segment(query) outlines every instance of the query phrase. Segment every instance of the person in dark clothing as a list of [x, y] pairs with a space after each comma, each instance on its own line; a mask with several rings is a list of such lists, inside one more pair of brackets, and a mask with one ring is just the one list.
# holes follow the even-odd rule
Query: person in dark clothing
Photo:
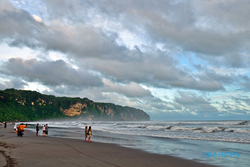
[[45, 127], [45, 135], [47, 138], [48, 134], [48, 124], [46, 124]]
[[92, 134], [91, 126], [90, 125], [88, 131], [89, 139], [88, 137], [88, 142], [91, 142], [91, 138]]
[[88, 128], [89, 127], [85, 126], [85, 143], [87, 141], [88, 133]]
[[4, 128], [7, 128], [7, 122], [5, 120], [4, 124]]
[[36, 129], [36, 136], [38, 136], [39, 126], [38, 122], [37, 124]]

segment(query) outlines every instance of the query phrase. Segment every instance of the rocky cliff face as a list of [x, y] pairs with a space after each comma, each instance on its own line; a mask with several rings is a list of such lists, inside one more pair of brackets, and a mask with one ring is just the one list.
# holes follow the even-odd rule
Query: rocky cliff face
[[97, 103], [91, 102], [88, 105], [88, 102], [77, 102], [76, 104], [72, 104], [69, 108], [65, 109], [61, 108], [59, 109], [66, 115], [72, 117], [76, 117], [89, 120], [110, 120], [129, 121], [150, 120], [149, 114], [147, 114], [141, 110], [129, 107], [123, 107], [118, 105], [101, 103]]
[[65, 115], [70, 116], [78, 116], [83, 113], [86, 113], [86, 111], [82, 111], [82, 109], [88, 105], [84, 104], [78, 102], [75, 104], [70, 106], [70, 108], [66, 109], [60, 108], [60, 109]]

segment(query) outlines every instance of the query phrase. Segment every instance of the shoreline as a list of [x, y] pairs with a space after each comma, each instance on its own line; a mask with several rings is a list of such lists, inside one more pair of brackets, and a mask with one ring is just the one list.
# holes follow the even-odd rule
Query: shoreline
[[[138, 149], [129, 148], [114, 144], [94, 142], [89, 143], [79, 139], [71, 139], [56, 137], [46, 137], [40, 136], [36, 137], [35, 133], [26, 129], [23, 137], [17, 137], [13, 130], [13, 126], [8, 126], [6, 130], [0, 125], [0, 166], [65, 166], [98, 166], [107, 167], [111, 166], [128, 167], [134, 166], [139, 167], [152, 166], [156, 167], [159, 166], [182, 167], [186, 166], [199, 167], [215, 167], [215, 166], [194, 161], [171, 156], [146, 152]], [[1, 161], [5, 158], [5, 162]]]

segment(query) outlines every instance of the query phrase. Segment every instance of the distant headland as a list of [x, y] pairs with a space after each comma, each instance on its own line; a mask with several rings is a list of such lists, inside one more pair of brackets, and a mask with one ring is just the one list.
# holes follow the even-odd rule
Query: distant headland
[[150, 120], [150, 116], [142, 110], [136, 109], [131, 107], [125, 106], [116, 105], [111, 103], [104, 103], [94, 102], [86, 98], [57, 97], [52, 95], [45, 95], [35, 91], [23, 90], [9, 89], [0, 92], [0, 121], [15, 121], [13, 120], [28, 121], [42, 120], [53, 119], [63, 119], [72, 118], [86, 120], [118, 121], [143, 121]]

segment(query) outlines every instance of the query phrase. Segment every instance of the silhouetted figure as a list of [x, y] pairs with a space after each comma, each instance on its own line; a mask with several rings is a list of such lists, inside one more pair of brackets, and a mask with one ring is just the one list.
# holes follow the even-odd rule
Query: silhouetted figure
[[45, 135], [47, 138], [48, 134], [48, 124], [46, 124], [45, 127]]
[[88, 137], [88, 142], [91, 142], [91, 138], [92, 134], [91, 126], [90, 125], [88, 131], [89, 139]]
[[88, 128], [89, 127], [85, 126], [85, 142], [86, 142], [88, 135]]
[[39, 124], [37, 122], [36, 131], [36, 136], [38, 136], [39, 128]]
[[7, 122], [5, 120], [4, 124], [4, 128], [7, 128]]

